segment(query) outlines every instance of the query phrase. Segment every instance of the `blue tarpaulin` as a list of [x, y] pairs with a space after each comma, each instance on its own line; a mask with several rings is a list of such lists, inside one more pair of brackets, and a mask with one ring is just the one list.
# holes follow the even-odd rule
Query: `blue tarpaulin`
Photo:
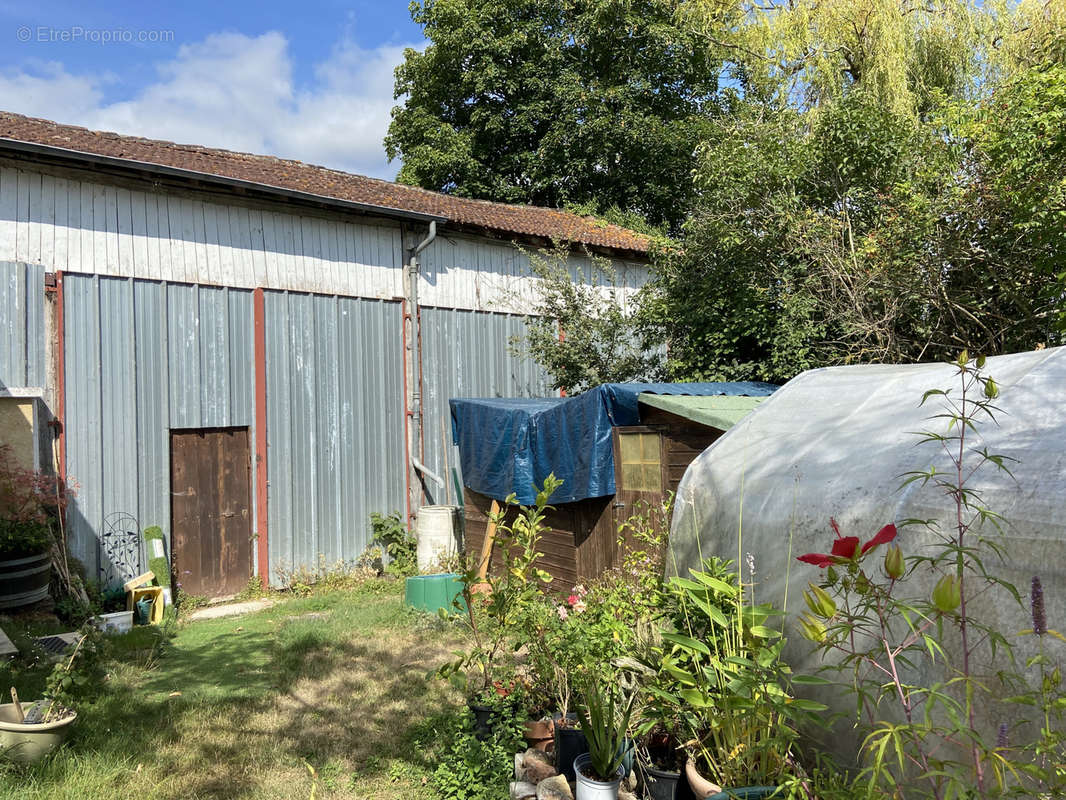
[[639, 394], [714, 396], [719, 395], [768, 396], [778, 387], [771, 384], [754, 382], [712, 383], [607, 383], [572, 398], [516, 399], [492, 398], [450, 399], [454, 443], [458, 446], [464, 483], [475, 491], [501, 501], [513, 492], [521, 504], [532, 504], [535, 500], [534, 486], [541, 486], [550, 472], [564, 481], [551, 500], [555, 504], [615, 494], [615, 486], [611, 427], [639, 425]]

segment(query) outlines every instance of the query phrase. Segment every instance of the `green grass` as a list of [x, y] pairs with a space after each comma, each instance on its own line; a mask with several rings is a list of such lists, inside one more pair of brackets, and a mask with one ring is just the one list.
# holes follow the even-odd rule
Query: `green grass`
[[[455, 647], [454, 633], [443, 623], [401, 607], [398, 583], [372, 581], [353, 591], [336, 591], [282, 601], [270, 609], [246, 616], [181, 624], [172, 640], [162, 643], [146, 628], [111, 642], [108, 679], [97, 702], [81, 710], [67, 745], [44, 763], [31, 767], [0, 766], [0, 797], [23, 800], [121, 798], [285, 798], [350, 798], [424, 798], [434, 743], [451, 720], [458, 698], [446, 684], [426, 677]], [[38, 687], [18, 686], [24, 700]]]

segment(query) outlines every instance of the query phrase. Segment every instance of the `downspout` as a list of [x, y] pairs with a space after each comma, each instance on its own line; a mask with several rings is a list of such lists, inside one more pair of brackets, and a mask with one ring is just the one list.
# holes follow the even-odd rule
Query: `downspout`
[[436, 239], [436, 221], [430, 221], [427, 234], [412, 250], [404, 272], [404, 293], [407, 309], [406, 331], [407, 363], [407, 438], [409, 462], [407, 468], [410, 474], [409, 487], [409, 507], [413, 513], [420, 507], [422, 498], [419, 488], [422, 482], [420, 473], [431, 475], [420, 460], [422, 435], [420, 321], [418, 292], [419, 274], [419, 254]]

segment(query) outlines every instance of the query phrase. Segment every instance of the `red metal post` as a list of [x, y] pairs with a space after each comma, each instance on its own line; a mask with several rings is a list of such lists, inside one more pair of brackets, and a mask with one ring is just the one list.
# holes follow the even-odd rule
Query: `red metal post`
[[405, 485], [406, 520], [409, 529], [413, 529], [413, 517], [411, 505], [411, 461], [409, 428], [412, 411], [408, 405], [408, 394], [407, 365], [408, 361], [407, 344], [407, 332], [408, 312], [406, 298], [401, 303], [401, 343], [403, 358], [403, 394], [402, 403], [403, 411], [404, 463]]
[[65, 486], [67, 481], [66, 464], [65, 412], [65, 366], [64, 291], [63, 287], [64, 277], [62, 271], [57, 271], [55, 291], [56, 313], [56, 404], [55, 415], [57, 419], [56, 431], [59, 441], [58, 472], [61, 483]]
[[268, 535], [267, 425], [265, 313], [265, 296], [262, 288], [255, 288], [254, 293], [254, 361], [255, 383], [255, 463], [256, 499], [257, 557], [260, 578], [264, 589], [268, 588], [270, 583]]

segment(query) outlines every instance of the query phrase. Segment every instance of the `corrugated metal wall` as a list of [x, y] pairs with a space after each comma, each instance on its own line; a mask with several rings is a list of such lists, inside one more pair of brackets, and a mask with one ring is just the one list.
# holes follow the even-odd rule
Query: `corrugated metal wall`
[[509, 344], [513, 337], [524, 339], [526, 331], [525, 316], [424, 307], [421, 311], [423, 369], [423, 433], [424, 463], [439, 476], [447, 479], [447, 487], [442, 489], [430, 480], [426, 484], [436, 503], [457, 503], [453, 482], [445, 466], [458, 468], [458, 451], [451, 443], [449, 399], [455, 397], [540, 397], [553, 395], [550, 378], [534, 361], [510, 355]]
[[125, 512], [136, 517], [141, 528], [157, 524], [170, 536], [170, 428], [247, 426], [254, 431], [252, 292], [243, 290], [71, 274], [64, 275], [65, 419], [68, 478], [80, 487], [70, 509], [70, 540], [73, 554], [84, 562], [92, 577], [100, 568], [97, 538], [110, 514]]
[[45, 309], [43, 276], [45, 271], [41, 266], [12, 262], [0, 262], [0, 329], [3, 333], [4, 340], [0, 347], [0, 389], [13, 388], [44, 387], [46, 379], [44, 315]]
[[269, 502], [268, 507], [271, 578], [277, 580], [279, 570], [301, 564], [313, 567], [322, 559], [329, 563], [357, 558], [368, 545], [370, 513], [403, 509], [405, 501], [402, 306], [397, 302], [278, 292], [265, 293]]

